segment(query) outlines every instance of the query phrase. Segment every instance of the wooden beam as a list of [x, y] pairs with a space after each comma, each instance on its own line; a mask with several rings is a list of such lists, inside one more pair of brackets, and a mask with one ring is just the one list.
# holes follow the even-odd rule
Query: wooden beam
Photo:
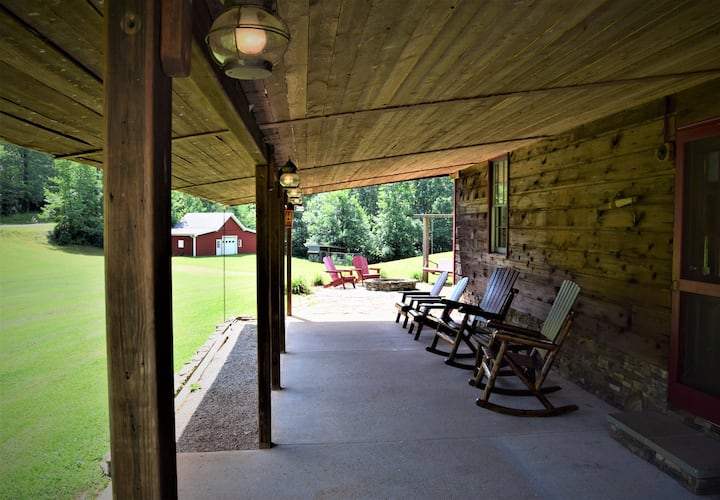
[[177, 498], [172, 327], [170, 237], [171, 80], [161, 71], [159, 40], [161, 0], [127, 0], [107, 3], [105, 13], [105, 164], [104, 189], [106, 320], [113, 491], [114, 498]]
[[257, 125], [246, 97], [238, 81], [232, 79], [226, 76], [214, 61], [205, 42], [205, 38], [211, 27], [213, 20], [206, 1], [194, 1], [192, 6], [193, 10], [192, 18], [193, 48], [193, 65], [199, 69], [193, 72], [190, 77], [198, 86], [206, 91], [206, 97], [214, 109], [222, 118], [250, 156], [259, 164], [268, 161], [263, 135]]

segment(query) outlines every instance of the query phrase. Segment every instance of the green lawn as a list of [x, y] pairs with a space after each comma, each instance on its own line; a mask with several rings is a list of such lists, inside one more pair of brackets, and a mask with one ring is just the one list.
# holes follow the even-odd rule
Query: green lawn
[[[105, 338], [103, 259], [101, 251], [79, 247], [60, 249], [50, 246], [45, 238], [50, 225], [0, 226], [0, 458], [0, 498], [73, 498], [86, 494], [91, 496], [106, 484], [98, 464], [109, 448]], [[197, 348], [205, 342], [217, 325], [234, 316], [256, 316], [255, 255], [220, 258], [173, 258], [174, 355], [176, 371], [191, 358]], [[412, 277], [420, 269], [420, 257], [381, 265], [385, 276]], [[326, 279], [323, 265], [293, 258], [293, 279], [302, 276], [310, 285], [317, 275]]]

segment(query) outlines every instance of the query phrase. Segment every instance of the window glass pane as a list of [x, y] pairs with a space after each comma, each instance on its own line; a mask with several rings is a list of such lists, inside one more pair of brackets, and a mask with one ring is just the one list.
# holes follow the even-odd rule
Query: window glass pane
[[685, 152], [686, 168], [683, 198], [685, 202], [683, 222], [682, 278], [706, 282], [720, 283], [720, 215], [720, 153], [720, 137], [711, 137], [686, 144]]
[[684, 292], [681, 296], [681, 309], [680, 328], [682, 333], [679, 373], [679, 381], [685, 385], [692, 387], [705, 393], [720, 397], [720, 344], [720, 297], [704, 296]]

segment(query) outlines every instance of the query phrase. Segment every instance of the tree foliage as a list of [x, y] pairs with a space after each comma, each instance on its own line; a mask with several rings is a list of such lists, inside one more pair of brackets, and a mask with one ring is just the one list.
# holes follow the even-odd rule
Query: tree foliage
[[374, 219], [372, 235], [372, 247], [368, 258], [374, 262], [401, 259], [417, 255], [417, 251], [422, 240], [422, 226], [420, 220], [412, 218], [414, 210], [415, 188], [414, 183], [403, 182], [383, 185], [378, 188], [378, 213]]
[[43, 208], [42, 213], [43, 217], [56, 223], [55, 227], [49, 236], [52, 242], [59, 245], [86, 245], [98, 247], [103, 247], [103, 218], [102, 173], [99, 169], [65, 160], [57, 160], [56, 165], [56, 174], [49, 179], [49, 184], [45, 191], [46, 204]]
[[[343, 246], [351, 253], [364, 253], [371, 262], [408, 257], [420, 254], [422, 246], [422, 222], [412, 215], [424, 213], [436, 213], [451, 214], [453, 209], [453, 183], [448, 177], [442, 177], [360, 188], [347, 191], [340, 191], [307, 196], [305, 200], [306, 211], [296, 215], [293, 230], [293, 256], [303, 257], [307, 256], [307, 243]], [[431, 249], [432, 253], [452, 250], [452, 219], [431, 219]]]
[[368, 218], [364, 210], [360, 205], [357, 198], [347, 190], [319, 194], [310, 198], [306, 202], [306, 209], [303, 216], [303, 220], [307, 228], [308, 239], [307, 243], [340, 246], [345, 248], [349, 253], [364, 253], [367, 247], [369, 232], [369, 225]]
[[45, 196], [44, 191], [48, 178], [54, 174], [55, 166], [52, 157], [48, 155], [8, 144], [0, 143], [0, 214], [5, 216], [19, 213], [38, 212], [43, 205]]

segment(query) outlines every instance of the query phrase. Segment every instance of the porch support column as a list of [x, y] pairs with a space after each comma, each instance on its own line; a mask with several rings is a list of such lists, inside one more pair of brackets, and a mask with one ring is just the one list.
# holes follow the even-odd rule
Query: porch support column
[[271, 297], [272, 323], [271, 330], [272, 334], [271, 383], [273, 391], [281, 389], [281, 376], [280, 363], [281, 341], [284, 331], [284, 324], [283, 267], [283, 251], [284, 219], [283, 209], [284, 193], [277, 176], [277, 169], [273, 168], [271, 172], [273, 180], [273, 190], [271, 194], [272, 216], [271, 220], [272, 228], [271, 252], [272, 257], [271, 270]]
[[264, 449], [272, 447], [271, 416], [271, 376], [272, 340], [271, 329], [272, 321], [271, 298], [271, 261], [270, 254], [272, 250], [271, 244], [272, 224], [271, 194], [269, 190], [272, 165], [257, 165], [256, 170], [256, 229], [257, 247], [256, 251], [257, 259], [256, 269], [257, 281], [257, 352], [258, 374], [258, 416], [259, 448]]
[[170, 234], [171, 80], [162, 73], [160, 57], [160, 26], [161, 0], [128, 0], [105, 2], [105, 107], [104, 216], [107, 350], [109, 389], [110, 433], [112, 456], [112, 486], [114, 498], [177, 498], [177, 488], [173, 386]]
[[[422, 246], [423, 256], [423, 267], [429, 267], [429, 254], [430, 223], [430, 218], [426, 216], [422, 216], [423, 224], [423, 242]], [[428, 282], [428, 272], [423, 270], [422, 277], [422, 282]]]

